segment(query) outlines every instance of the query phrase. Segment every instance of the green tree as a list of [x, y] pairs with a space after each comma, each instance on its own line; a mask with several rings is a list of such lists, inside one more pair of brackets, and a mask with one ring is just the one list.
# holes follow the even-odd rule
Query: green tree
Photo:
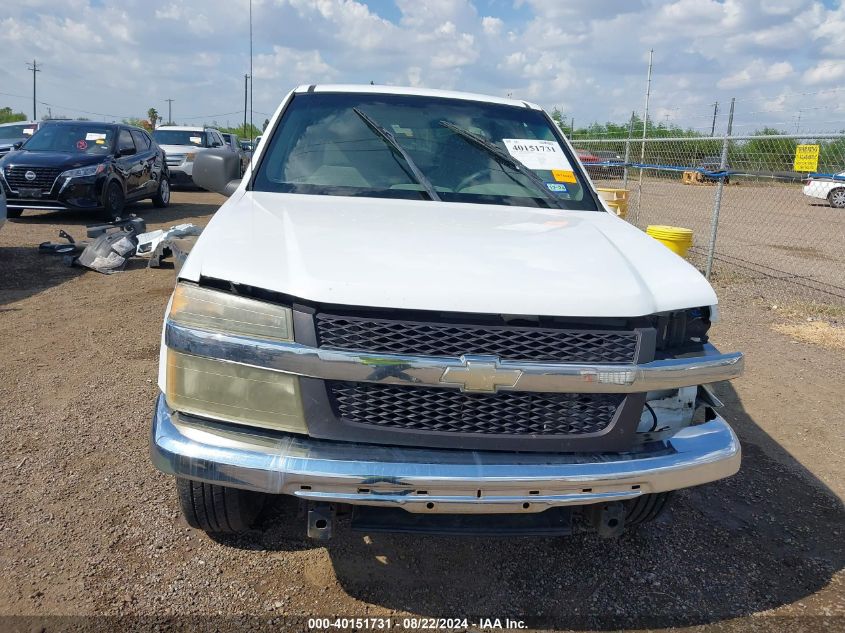
[[148, 110], [147, 113], [151, 128], [154, 130], [159, 119], [159, 114], [156, 109], [153, 107]]
[[15, 112], [9, 107], [0, 108], [0, 123], [8, 123], [27, 120], [27, 116], [21, 112]]

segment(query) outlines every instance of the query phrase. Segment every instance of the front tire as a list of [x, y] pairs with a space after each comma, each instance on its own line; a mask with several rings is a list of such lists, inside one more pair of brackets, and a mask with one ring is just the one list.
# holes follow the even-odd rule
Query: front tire
[[180, 478], [176, 478], [177, 493], [182, 513], [190, 526], [208, 533], [225, 534], [244, 532], [251, 528], [263, 506], [265, 498], [263, 494], [244, 490]]
[[152, 198], [153, 205], [157, 208], [165, 208], [169, 206], [170, 202], [170, 185], [169, 181], [166, 177], [162, 177], [159, 182], [157, 193]]
[[118, 182], [112, 181], [108, 186], [105, 198], [104, 207], [102, 214], [103, 219], [107, 221], [112, 221], [120, 219], [125, 208], [125, 195], [122, 188]]
[[668, 505], [673, 493], [669, 492], [645, 494], [632, 500], [625, 502], [626, 509], [625, 524], [625, 528], [635, 528], [644, 523], [652, 521], [662, 514]]
[[827, 197], [831, 207], [839, 209], [845, 208], [845, 188], [840, 187], [830, 191]]

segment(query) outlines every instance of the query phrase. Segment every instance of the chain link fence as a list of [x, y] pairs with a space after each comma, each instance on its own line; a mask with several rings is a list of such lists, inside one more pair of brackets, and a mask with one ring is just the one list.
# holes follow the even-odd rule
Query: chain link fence
[[[707, 275], [722, 283], [745, 284], [772, 303], [807, 301], [845, 306], [845, 207], [845, 134], [787, 135], [627, 139], [572, 139], [589, 173], [599, 187], [629, 189], [628, 221], [644, 230], [650, 225], [669, 225], [693, 229], [695, 240], [688, 259]], [[794, 172], [796, 149], [799, 145], [818, 145], [818, 165], [812, 172]]]

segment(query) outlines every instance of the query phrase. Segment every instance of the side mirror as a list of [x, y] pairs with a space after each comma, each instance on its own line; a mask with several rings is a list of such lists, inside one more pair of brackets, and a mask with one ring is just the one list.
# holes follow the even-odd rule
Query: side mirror
[[16, 150], [20, 149], [22, 146], [24, 142], [25, 141], [18, 141], [13, 144], [13, 149]]
[[201, 188], [228, 196], [232, 195], [241, 182], [239, 176], [240, 171], [239, 158], [235, 153], [222, 149], [208, 149], [197, 154], [194, 160], [192, 177], [195, 184]]

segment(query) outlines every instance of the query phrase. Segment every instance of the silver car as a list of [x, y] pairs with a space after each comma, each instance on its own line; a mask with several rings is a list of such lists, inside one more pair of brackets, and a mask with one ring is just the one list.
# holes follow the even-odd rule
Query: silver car
[[24, 142], [30, 138], [34, 132], [38, 130], [41, 124], [35, 121], [24, 121], [10, 123], [0, 124], [0, 159], [14, 149], [15, 144]]
[[[193, 186], [193, 163], [197, 153], [213, 148], [226, 149], [234, 152], [225, 142], [221, 134], [217, 129], [200, 126], [162, 126], [153, 131], [153, 137], [166, 154], [166, 161], [170, 170], [171, 185], [177, 186], [183, 185]], [[233, 179], [240, 178], [241, 173], [232, 174]]]
[[241, 172], [238, 176], [242, 176], [245, 172], [251, 157], [251, 152], [245, 151], [241, 140], [237, 135], [229, 133], [222, 133], [222, 136], [227, 146], [231, 148], [240, 157]]

